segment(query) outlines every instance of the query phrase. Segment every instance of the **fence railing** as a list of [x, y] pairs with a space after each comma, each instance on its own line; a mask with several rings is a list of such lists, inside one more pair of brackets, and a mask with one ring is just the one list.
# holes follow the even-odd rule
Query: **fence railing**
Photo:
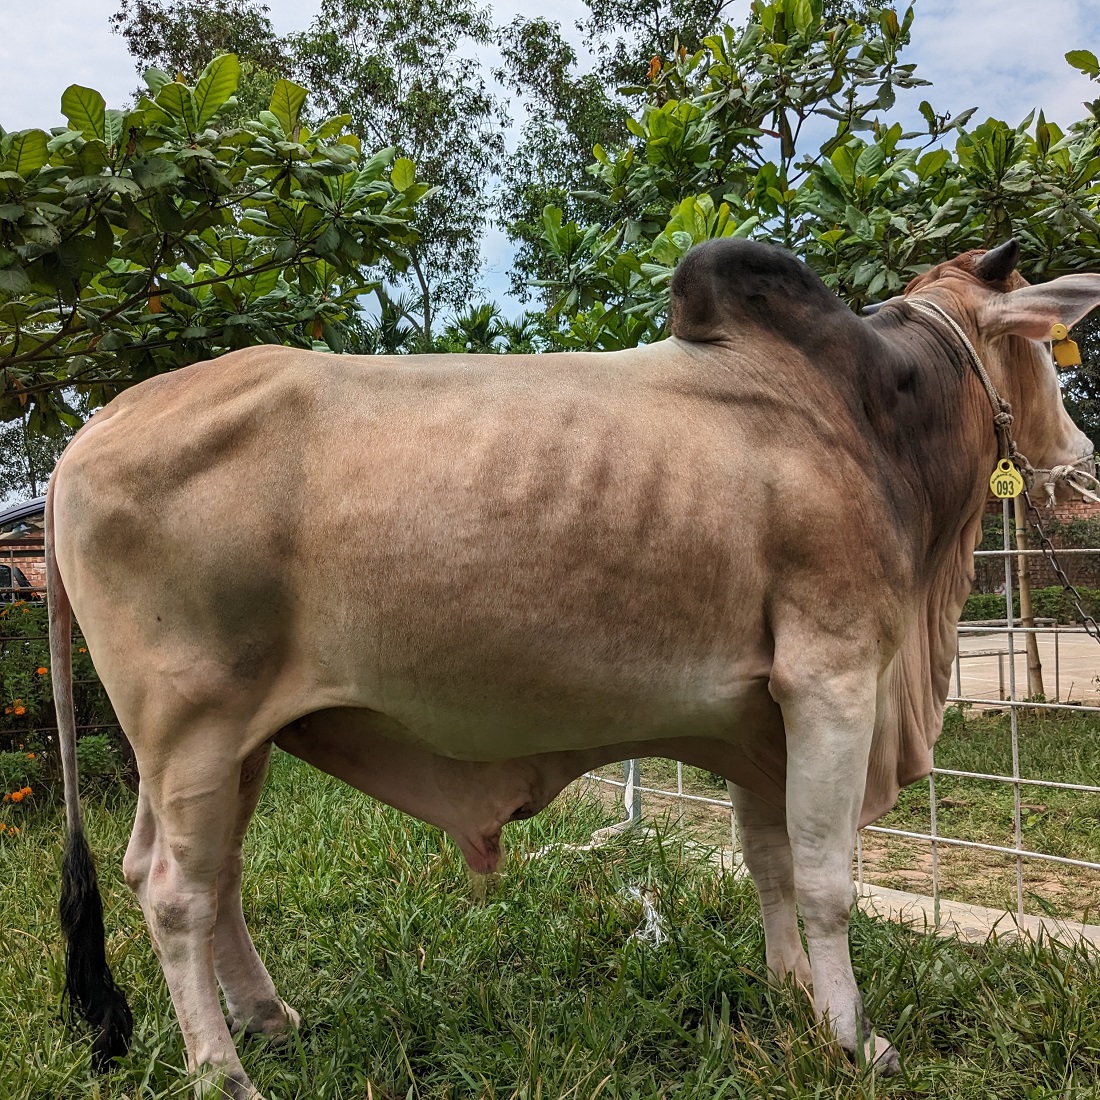
[[[1034, 806], [1026, 798], [1044, 790], [1100, 796], [1100, 786], [1078, 781], [1080, 776], [1029, 775], [1021, 765], [1021, 713], [1065, 716], [1100, 715], [1100, 646], [1080, 627], [1068, 626], [1051, 619], [1032, 620], [1027, 626], [1012, 612], [1020, 562], [1043, 552], [1015, 548], [1010, 501], [1003, 502], [1003, 547], [977, 552], [980, 557], [1004, 560], [1004, 620], [960, 624], [949, 707], [978, 713], [1007, 712], [1011, 766], [969, 769], [934, 766], [926, 782], [928, 802], [927, 828], [908, 828], [885, 824], [869, 825], [859, 833], [855, 857], [857, 879], [861, 888], [868, 879], [866, 848], [870, 842], [906, 842], [915, 854], [921, 847], [930, 857], [930, 867], [922, 872], [937, 910], [943, 889], [942, 865], [945, 851], [965, 850], [1011, 861], [1015, 874], [1013, 910], [1024, 916], [1031, 901], [1039, 916], [1053, 914], [1049, 900], [1025, 889], [1025, 865], [1040, 864], [1100, 873], [1100, 828], [1084, 857], [1046, 850], [1055, 846], [1025, 843], [1025, 822]], [[656, 799], [664, 814], [682, 822], [692, 807], [707, 806], [729, 815], [729, 833], [733, 862], [739, 862], [736, 820], [727, 797], [685, 790], [685, 765], [676, 763], [675, 781], [646, 782], [643, 760], [625, 761], [622, 780], [606, 773], [590, 773], [589, 778], [622, 790], [626, 821], [638, 822]], [[991, 843], [945, 825], [936, 780], [949, 780], [954, 788], [965, 785], [1010, 787], [1012, 794], [1011, 843]], [[1042, 698], [1027, 693], [1027, 636], [1045, 644], [1044, 689]], [[1059, 550], [1059, 558], [1100, 554], [1100, 547]], [[892, 853], [895, 872], [903, 869], [904, 850]], [[1079, 915], [1088, 916], [1088, 905], [1069, 905]], [[1094, 896], [1100, 900], [1100, 878], [1096, 879]], [[1097, 817], [1097, 806], [1092, 806], [1088, 818]]]

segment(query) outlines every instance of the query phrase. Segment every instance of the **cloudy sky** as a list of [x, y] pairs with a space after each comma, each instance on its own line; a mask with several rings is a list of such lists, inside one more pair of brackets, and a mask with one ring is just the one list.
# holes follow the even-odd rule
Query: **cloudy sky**
[[[978, 107], [977, 119], [993, 115], [1015, 123], [1034, 107], [1043, 107], [1049, 119], [1064, 125], [1083, 116], [1082, 101], [1100, 97], [1100, 87], [1064, 63], [1065, 51], [1084, 48], [1100, 55], [1100, 5], [1094, 0], [961, 0], [917, 0], [912, 44], [904, 55], [933, 86], [898, 102], [916, 120], [916, 103], [927, 97], [939, 111]], [[0, 41], [0, 124], [9, 130], [62, 124], [59, 106], [62, 90], [73, 82], [101, 90], [109, 105], [121, 106], [135, 85], [135, 69], [121, 39], [110, 32], [108, 20], [118, 0], [0, 0], [4, 28]], [[550, 15], [576, 41], [575, 21], [584, 8], [580, 0], [498, 0], [491, 4], [498, 21], [506, 24], [516, 13]], [[509, 254], [504, 235], [494, 230], [485, 242], [486, 286], [490, 295], [503, 300]], [[269, 0], [272, 19], [280, 34], [305, 28], [317, 6], [315, 0]], [[738, 0], [732, 20], [741, 20], [749, 0]]]

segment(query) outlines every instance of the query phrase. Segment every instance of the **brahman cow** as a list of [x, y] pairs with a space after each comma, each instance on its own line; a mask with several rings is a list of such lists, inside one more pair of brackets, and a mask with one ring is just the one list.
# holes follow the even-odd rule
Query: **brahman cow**
[[[802, 262], [767, 244], [719, 239], [692, 249], [673, 277], [669, 340], [617, 353], [355, 357], [268, 346], [243, 350], [138, 384], [97, 413], [69, 445], [49, 486], [48, 513], [51, 654], [64, 760], [69, 836], [62, 887], [69, 1001], [93, 1026], [101, 1062], [126, 1048], [131, 1016], [105, 962], [98, 887], [79, 819], [70, 683], [70, 609], [75, 613], [141, 772], [136, 819], [122, 869], [144, 912], [201, 1090], [256, 1100], [219, 1002], [220, 985], [233, 1027], [274, 1035], [298, 1025], [249, 939], [241, 908], [242, 841], [275, 745], [448, 832], [476, 872], [496, 868], [503, 824], [538, 812], [580, 773], [613, 760], [648, 755], [679, 759], [727, 776], [763, 911], [768, 971], [811, 987], [816, 1013], [843, 1047], [893, 1070], [898, 1055], [865, 1019], [847, 944], [855, 830], [893, 806], [899, 787], [927, 773], [948, 687], [956, 620], [966, 596], [998, 444], [991, 399], [1011, 402], [1015, 443], [1037, 468], [1090, 463], [1091, 444], [1066, 415], [1045, 339], [1100, 303], [1100, 275], [1075, 275], [1031, 287], [1015, 272], [1016, 243], [939, 264], [869, 320], [856, 317]], [[992, 382], [985, 389], [964, 333]]]

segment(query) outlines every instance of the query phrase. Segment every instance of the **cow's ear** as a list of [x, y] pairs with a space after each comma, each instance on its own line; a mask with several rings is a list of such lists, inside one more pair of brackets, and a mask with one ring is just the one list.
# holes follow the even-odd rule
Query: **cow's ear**
[[1100, 304], [1100, 274], [1065, 275], [1048, 283], [1023, 288], [990, 298], [981, 309], [980, 330], [991, 338], [1011, 334], [1039, 340], [1048, 340], [1053, 325], [1062, 324], [1069, 328]]

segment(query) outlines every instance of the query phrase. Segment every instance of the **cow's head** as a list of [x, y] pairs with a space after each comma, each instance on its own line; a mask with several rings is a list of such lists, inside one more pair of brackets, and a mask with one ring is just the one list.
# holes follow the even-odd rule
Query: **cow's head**
[[915, 278], [905, 290], [904, 298], [919, 297], [938, 303], [960, 321], [973, 342], [1000, 395], [1011, 403], [1014, 419], [1011, 431], [1018, 447], [1038, 471], [1076, 463], [1091, 473], [1092, 443], [1073, 423], [1064, 407], [1049, 344], [1054, 324], [1070, 327], [1100, 304], [1100, 274], [1069, 275], [1032, 287], [1016, 270], [1020, 245], [1013, 239], [992, 250], [968, 252]]

